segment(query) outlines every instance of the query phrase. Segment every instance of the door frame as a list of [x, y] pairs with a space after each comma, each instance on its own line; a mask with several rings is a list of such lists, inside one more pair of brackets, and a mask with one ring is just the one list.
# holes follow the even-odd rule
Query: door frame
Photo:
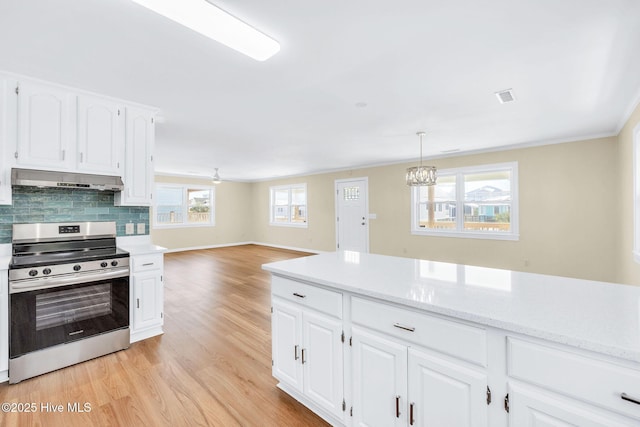
[[363, 177], [359, 177], [340, 179], [334, 180], [335, 214], [335, 242], [336, 250], [341, 250], [338, 248], [339, 240], [339, 225], [338, 223], [339, 211], [338, 207], [340, 202], [338, 195], [338, 185], [341, 183], [356, 181], [363, 181], [365, 186], [366, 196], [365, 207], [366, 213], [365, 217], [366, 237], [366, 253], [370, 253], [370, 247], [369, 208], [368, 175]]

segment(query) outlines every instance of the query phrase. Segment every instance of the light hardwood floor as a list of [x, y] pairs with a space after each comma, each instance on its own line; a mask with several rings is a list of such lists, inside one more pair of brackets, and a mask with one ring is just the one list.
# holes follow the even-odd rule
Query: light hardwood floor
[[[0, 426], [192, 426], [326, 426], [322, 420], [276, 387], [276, 380], [271, 377], [271, 347], [269, 274], [260, 268], [263, 263], [302, 256], [307, 254], [252, 245], [165, 254], [165, 334], [134, 344], [128, 349], [12, 385], [0, 384], [0, 401], [36, 405], [34, 413], [0, 413]], [[74, 413], [68, 411], [68, 403], [90, 404], [90, 412]], [[63, 405], [63, 412], [51, 412], [55, 405]]]

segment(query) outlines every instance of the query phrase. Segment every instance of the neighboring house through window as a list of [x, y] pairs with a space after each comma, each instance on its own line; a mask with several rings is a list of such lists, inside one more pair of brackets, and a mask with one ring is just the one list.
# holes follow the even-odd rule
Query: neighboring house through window
[[157, 184], [155, 195], [154, 218], [154, 227], [214, 226], [215, 224], [215, 187], [171, 184]]
[[306, 184], [294, 184], [296, 185], [275, 186], [270, 188], [270, 225], [298, 227], [307, 227], [307, 193]]
[[492, 165], [439, 170], [436, 186], [424, 186], [412, 188], [412, 234], [514, 240], [518, 240], [517, 162]]

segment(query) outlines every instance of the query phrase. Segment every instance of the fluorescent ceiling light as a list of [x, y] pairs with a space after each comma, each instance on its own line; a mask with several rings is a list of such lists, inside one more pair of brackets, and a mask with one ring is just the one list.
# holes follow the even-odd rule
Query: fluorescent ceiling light
[[219, 42], [258, 61], [263, 61], [271, 57], [281, 49], [278, 42], [224, 11], [204, 0], [131, 0], [134, 2], [210, 38]]

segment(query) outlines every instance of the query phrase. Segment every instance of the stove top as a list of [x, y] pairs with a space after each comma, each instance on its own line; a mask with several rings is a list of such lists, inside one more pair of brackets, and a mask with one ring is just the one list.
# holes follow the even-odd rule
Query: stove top
[[81, 270], [110, 268], [125, 264], [128, 266], [128, 262], [119, 262], [115, 260], [128, 257], [129, 253], [116, 247], [116, 227], [115, 222], [86, 222], [78, 223], [13, 224], [13, 233], [12, 258], [9, 268], [11, 270], [27, 269], [32, 276], [37, 276], [44, 271], [46, 275], [54, 275], [57, 270], [66, 275], [68, 270], [77, 272]]

